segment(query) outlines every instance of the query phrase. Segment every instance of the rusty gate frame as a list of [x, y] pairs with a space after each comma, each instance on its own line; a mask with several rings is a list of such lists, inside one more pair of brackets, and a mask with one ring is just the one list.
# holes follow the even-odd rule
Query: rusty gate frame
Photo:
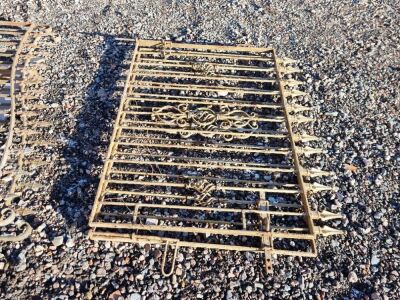
[[[35, 182], [26, 182], [27, 176], [29, 181], [29, 168], [42, 166], [47, 164], [43, 157], [33, 158], [29, 155], [36, 154], [34, 148], [55, 144], [41, 136], [43, 130], [52, 124], [48, 122], [36, 120], [42, 110], [49, 107], [36, 103], [43, 93], [40, 85], [42, 80], [40, 71], [44, 65], [44, 58], [48, 56], [46, 52], [36, 53], [40, 47], [47, 43], [42, 40], [53, 35], [52, 30], [49, 26], [25, 22], [0, 21], [0, 57], [12, 59], [7, 63], [2, 59], [0, 63], [0, 91], [8, 91], [0, 94], [2, 116], [9, 116], [7, 133], [2, 156], [0, 162], [0, 183], [5, 185], [5, 194], [0, 196], [2, 206], [6, 206], [0, 211], [0, 227], [7, 226], [14, 223], [17, 214], [10, 206], [12, 200], [22, 196], [25, 189], [34, 189], [42, 187]], [[0, 242], [17, 242], [27, 238], [33, 232], [31, 227], [27, 222], [19, 220], [15, 223], [22, 232], [16, 235], [0, 235]]]
[[[99, 185], [89, 222], [90, 230], [89, 237], [94, 240], [101, 240], [156, 244], [164, 244], [165, 248], [160, 271], [165, 275], [171, 275], [175, 264], [175, 258], [179, 247], [194, 247], [225, 250], [250, 251], [265, 254], [265, 266], [268, 273], [272, 273], [272, 255], [285, 255], [309, 257], [317, 257], [316, 237], [320, 235], [340, 234], [341, 231], [325, 226], [321, 227], [314, 224], [315, 220], [325, 221], [342, 217], [340, 215], [326, 211], [318, 212], [311, 210], [308, 197], [309, 193], [330, 190], [327, 186], [305, 182], [304, 177], [314, 177], [328, 175], [332, 173], [313, 169], [308, 170], [301, 166], [299, 156], [324, 152], [320, 149], [298, 146], [297, 142], [316, 141], [317, 137], [294, 133], [293, 124], [313, 121], [312, 119], [295, 113], [310, 110], [311, 108], [288, 102], [288, 98], [305, 95], [305, 93], [295, 89], [301, 82], [285, 77], [300, 70], [289, 66], [295, 62], [286, 58], [282, 59], [277, 57], [274, 49], [248, 46], [227, 46], [177, 43], [168, 41], [120, 39], [135, 42], [135, 46], [126, 83], [124, 89]], [[252, 93], [260, 95], [274, 95], [280, 98], [280, 103], [250, 103], [255, 106], [283, 110], [284, 117], [274, 117], [263, 119], [272, 122], [285, 122], [287, 132], [267, 132], [243, 129], [229, 134], [244, 139], [247, 135], [277, 138], [289, 138], [290, 148], [265, 148], [263, 153], [278, 154], [292, 154], [293, 169], [275, 165], [266, 167], [248, 163], [236, 164], [233, 168], [238, 168], [295, 173], [298, 181], [296, 185], [284, 184], [282, 189], [247, 187], [248, 191], [259, 193], [258, 209], [224, 208], [142, 203], [134, 202], [109, 202], [102, 200], [106, 192], [119, 192], [106, 189], [109, 182], [120, 183], [110, 178], [119, 142], [123, 129], [140, 130], [140, 125], [124, 126], [123, 122], [129, 113], [137, 114], [126, 110], [126, 106], [133, 100], [143, 100], [143, 94], [134, 92], [136, 87], [144, 88], [148, 87], [165, 88], [176, 90], [186, 90], [237, 93]], [[141, 69], [140, 65], [167, 65], [174, 62], [167, 60], [172, 54], [181, 57], [205, 57], [249, 60], [270, 61], [274, 66], [267, 71], [276, 73], [276, 78], [234, 78], [235, 76], [221, 77], [232, 80], [269, 82], [278, 86], [277, 90], [270, 91], [221, 86], [187, 85], [137, 80], [137, 76], [148, 76], [184, 78], [215, 80], [214, 69], [222, 66], [210, 64], [199, 68], [199, 73], [193, 65], [193, 73]], [[210, 211], [215, 212], [234, 212], [242, 215], [243, 230], [155, 225], [127, 223], [118, 223], [95, 221], [104, 205], [128, 206], [133, 208], [133, 220], [138, 219], [140, 209], [144, 207]], [[260, 238], [260, 246], [245, 246], [188, 241], [172, 238], [166, 238], [153, 233], [157, 231], [198, 233], [256, 237]], [[288, 228], [283, 231], [273, 231], [270, 227], [271, 216], [294, 216], [304, 218], [307, 228]], [[191, 103], [205, 104], [202, 100], [218, 105], [226, 100], [218, 98], [199, 98], [188, 96], [172, 96], [164, 97], [157, 93], [158, 98], [154, 101], [186, 104]], [[273, 241], [276, 238], [310, 241], [311, 248], [306, 251], [298, 251], [274, 248]], [[301, 204], [272, 204], [265, 198], [265, 193], [278, 191], [287, 194], [300, 194]], [[162, 133], [200, 134], [204, 136], [227, 133], [221, 129], [211, 130], [163, 128]], [[257, 213], [263, 225], [261, 230], [246, 230], [246, 214]], [[166, 258], [169, 247], [174, 247], [172, 266], [170, 272], [165, 271]], [[180, 144], [180, 148], [213, 150], [212, 145], [202, 146]], [[302, 212], [282, 211], [270, 210], [271, 206], [302, 209]], [[261, 151], [255, 147], [249, 148], [243, 147], [240, 151], [244, 153]], [[244, 101], [236, 101], [226, 105], [249, 107]], [[173, 146], [161, 137], [159, 147], [167, 148]], [[187, 184], [169, 182], [164, 185], [187, 188]], [[153, 234], [142, 235], [134, 234], [135, 230], [152, 231]], [[160, 59], [141, 59], [141, 55], [161, 56]], [[155, 185], [150, 181], [132, 182], [132, 184]], [[125, 195], [147, 195], [140, 192], [126, 192]], [[129, 229], [132, 233], [119, 233], [118, 229]], [[144, 164], [144, 160], [130, 160], [131, 163]], [[252, 67], [252, 70], [265, 71], [263, 67]], [[236, 188], [220, 186], [217, 188], [229, 190]], [[240, 65], [228, 65], [224, 68], [236, 68]], [[174, 166], [174, 162], [164, 162], [164, 165]], [[189, 196], [175, 195], [178, 200]], [[146, 132], [154, 130], [150, 127], [144, 127]], [[269, 59], [260, 55], [270, 53]], [[191, 164], [195, 168], [205, 164]], [[233, 54], [228, 52], [240, 52], [243, 54]], [[128, 144], [135, 147], [135, 141]], [[157, 186], [164, 184], [156, 181]], [[228, 144], [226, 151], [231, 151]], [[155, 197], [159, 194], [149, 194]], [[183, 138], [180, 142], [185, 143]], [[138, 174], [142, 172], [132, 172]]]

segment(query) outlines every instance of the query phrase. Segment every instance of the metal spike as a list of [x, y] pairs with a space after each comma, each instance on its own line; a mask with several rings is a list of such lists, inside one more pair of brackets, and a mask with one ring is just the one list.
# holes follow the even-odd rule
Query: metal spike
[[52, 124], [50, 122], [44, 121], [40, 121], [36, 122], [29, 122], [31, 123], [27, 125], [32, 128], [37, 128], [42, 127], [42, 128], [51, 126]]
[[298, 73], [302, 71], [300, 69], [288, 66], [286, 66], [280, 69], [281, 73], [287, 74]]
[[288, 80], [282, 80], [281, 82], [286, 86], [292, 87], [296, 87], [300, 85], [303, 85], [304, 83], [304, 82], [291, 79], [286, 79]]
[[45, 185], [40, 184], [32, 182], [30, 183], [18, 183], [18, 187], [22, 189], [27, 189], [38, 190], [42, 188], [45, 188]]
[[316, 226], [315, 228], [316, 234], [324, 236], [339, 235], [344, 234], [344, 231], [340, 230], [327, 226], [319, 227], [321, 226]]
[[335, 187], [327, 186], [317, 183], [309, 184], [311, 183], [306, 183], [305, 186], [308, 191], [313, 193], [317, 192], [328, 191], [337, 191], [337, 188]]
[[38, 160], [31, 160], [27, 162], [26, 161], [25, 165], [30, 166], [37, 167], [47, 165], [50, 163], [48, 161]]
[[327, 151], [319, 148], [303, 147], [297, 147], [296, 149], [299, 154], [304, 154], [302, 155], [308, 156], [312, 154], [319, 154], [324, 153]]
[[17, 176], [21, 177], [24, 176], [30, 176], [34, 173], [31, 171], [31, 172], [24, 170], [19, 170], [14, 173], [16, 177]]
[[321, 212], [316, 211], [312, 213], [312, 215], [313, 219], [317, 219], [322, 221], [326, 221], [336, 219], [342, 219], [343, 217], [343, 215], [337, 213], [333, 213], [326, 210], [324, 210]]
[[308, 94], [304, 92], [299, 90], [288, 90], [290, 91], [285, 91], [286, 96], [292, 97], [303, 96], [307, 95]]
[[40, 134], [40, 132], [34, 130], [26, 129], [15, 128], [15, 132], [20, 135], [24, 134], [27, 135], [31, 135]]
[[295, 134], [294, 133], [293, 138], [295, 142], [300, 142], [317, 141], [319, 140], [319, 137], [309, 135], [305, 134]]
[[27, 117], [39, 116], [40, 114], [36, 112], [32, 111], [21, 111], [16, 113], [17, 115], [21, 115]]
[[27, 140], [26, 145], [35, 146], [54, 146], [58, 144], [54, 141], [42, 141], [44, 140], [38, 141], [39, 140], [35, 141], [28, 141]]
[[334, 172], [326, 171], [321, 170], [312, 168], [313, 169], [308, 169], [302, 168], [301, 171], [303, 176], [313, 177], [326, 176], [333, 176], [334, 174]]
[[40, 110], [52, 108], [44, 104], [26, 104], [30, 107], [29, 108], [30, 111], [35, 110]]
[[292, 122], [297, 123], [301, 123], [312, 122], [316, 119], [309, 117], [307, 117], [303, 115], [291, 115], [290, 117], [289, 115], [289, 120]]
[[297, 63], [298, 61], [287, 57], [283, 57], [281, 58], [277, 58], [277, 62], [280, 64], [283, 64], [284, 65]]

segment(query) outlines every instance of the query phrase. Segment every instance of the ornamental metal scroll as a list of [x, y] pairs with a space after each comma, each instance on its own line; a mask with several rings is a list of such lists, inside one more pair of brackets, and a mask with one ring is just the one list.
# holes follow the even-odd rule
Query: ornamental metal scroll
[[211, 204], [214, 199], [212, 196], [212, 192], [216, 190], [217, 188], [216, 184], [214, 183], [210, 183], [209, 181], [205, 180], [202, 180], [198, 181], [192, 181], [187, 184], [186, 188], [191, 189], [192, 189], [197, 192], [197, 196], [196, 194], [195, 199], [196, 204], [204, 205], [208, 205]]
[[[252, 132], [258, 129], [258, 116], [254, 113], [248, 113], [243, 110], [222, 106], [218, 112], [212, 109], [212, 106], [200, 107], [190, 110], [188, 104], [182, 104], [175, 106], [171, 106], [169, 105], [158, 108], [153, 108], [151, 118], [159, 123], [172, 126], [177, 126], [183, 129], [200, 129], [208, 132], [179, 132], [182, 137], [187, 138], [197, 133], [204, 137], [208, 137], [209, 138], [217, 136], [222, 138], [226, 141], [231, 141], [235, 138], [242, 139], [248, 139], [252, 134]], [[221, 130], [230, 130], [232, 129], [250, 129], [250, 133], [239, 136], [234, 136], [228, 133], [226, 134], [219, 134], [212, 133], [212, 131]]]

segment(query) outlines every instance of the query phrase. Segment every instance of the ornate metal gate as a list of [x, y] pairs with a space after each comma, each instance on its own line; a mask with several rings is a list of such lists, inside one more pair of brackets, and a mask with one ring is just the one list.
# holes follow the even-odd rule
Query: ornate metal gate
[[[22, 240], [28, 237], [32, 230], [31, 226], [26, 222], [19, 220], [15, 223], [16, 213], [11, 204], [12, 200], [24, 196], [24, 192], [31, 190], [35, 191], [41, 187], [37, 179], [40, 168], [48, 164], [47, 154], [38, 150], [54, 144], [54, 140], [47, 128], [52, 124], [46, 121], [46, 109], [51, 109], [40, 100], [43, 93], [41, 73], [45, 66], [44, 62], [46, 55], [42, 48], [51, 44], [53, 35], [49, 26], [37, 25], [27, 22], [16, 22], [0, 21], [0, 138], [1, 142], [0, 153], [0, 227], [10, 228], [15, 224], [18, 230], [11, 234], [0, 234], [0, 242], [13, 242]], [[9, 230], [1, 230], [5, 233]]]
[[164, 271], [168, 248], [173, 247], [175, 256], [179, 247], [200, 247], [217, 249], [261, 252], [265, 254], [266, 271], [272, 272], [272, 256], [276, 254], [313, 257], [317, 255], [316, 242], [317, 235], [337, 234], [339, 230], [314, 225], [316, 220], [324, 221], [341, 217], [333, 213], [312, 211], [309, 202], [309, 194], [332, 188], [311, 182], [309, 178], [331, 174], [320, 170], [304, 168], [299, 157], [323, 152], [307, 145], [318, 138], [302, 133], [302, 124], [313, 120], [299, 113], [311, 110], [294, 102], [295, 98], [305, 94], [296, 87], [302, 83], [293, 79], [291, 73], [299, 72], [292, 65], [294, 61], [277, 57], [273, 49], [238, 46], [199, 45], [137, 39], [129, 72], [90, 220], [90, 238], [104, 240], [164, 244], [165, 248], [161, 271], [166, 275], [173, 274], [174, 260], [169, 273]]

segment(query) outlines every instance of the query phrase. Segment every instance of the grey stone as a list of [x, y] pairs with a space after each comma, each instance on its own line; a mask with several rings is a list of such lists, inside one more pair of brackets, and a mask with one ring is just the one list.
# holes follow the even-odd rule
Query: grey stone
[[352, 271], [348, 274], [348, 278], [347, 276], [349, 282], [352, 283], [356, 283], [358, 280], [357, 274], [353, 271]]
[[127, 299], [130, 300], [141, 300], [142, 298], [140, 294], [138, 293], [133, 293], [129, 295]]
[[55, 247], [59, 247], [59, 246], [63, 245], [64, 241], [64, 236], [60, 235], [62, 236], [57, 236], [52, 239], [52, 243]]

